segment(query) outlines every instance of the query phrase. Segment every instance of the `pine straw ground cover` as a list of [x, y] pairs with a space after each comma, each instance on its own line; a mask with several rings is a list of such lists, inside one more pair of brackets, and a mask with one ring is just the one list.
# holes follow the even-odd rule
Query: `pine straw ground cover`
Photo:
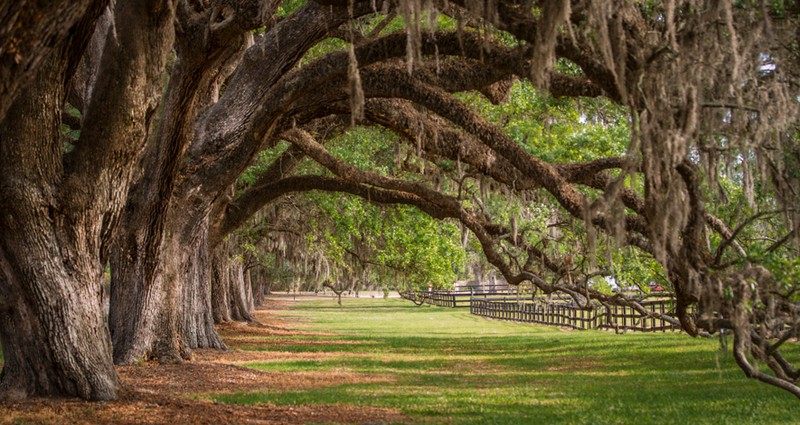
[[[220, 328], [230, 352], [199, 351], [192, 362], [181, 365], [142, 364], [118, 369], [128, 390], [118, 402], [90, 403], [73, 400], [35, 400], [0, 406], [0, 423], [287, 423], [344, 423], [367, 424], [392, 423], [511, 423], [590, 423], [763, 424], [798, 423], [798, 402], [790, 395], [744, 378], [729, 355], [720, 352], [718, 340], [697, 341], [680, 334], [637, 334], [617, 335], [596, 331], [574, 331], [487, 320], [469, 315], [468, 311], [415, 305], [396, 299], [347, 299], [340, 309], [331, 298], [308, 301], [272, 300], [257, 315], [261, 325], [229, 324]], [[794, 344], [788, 354], [799, 357], [798, 346]]]
[[[380, 423], [407, 422], [408, 418], [397, 409], [343, 404], [278, 405], [269, 403], [256, 406], [233, 406], [212, 401], [208, 394], [225, 394], [240, 391], [295, 391], [350, 384], [389, 383], [391, 378], [373, 374], [364, 374], [341, 370], [297, 372], [275, 371], [260, 371], [240, 365], [251, 362], [283, 361], [309, 358], [323, 359], [332, 355], [324, 353], [305, 354], [281, 351], [280, 347], [287, 341], [315, 343], [305, 339], [323, 337], [323, 333], [303, 331], [301, 322], [292, 320], [288, 323], [274, 316], [273, 312], [286, 309], [286, 302], [270, 300], [256, 315], [261, 325], [229, 324], [219, 327], [223, 338], [233, 348], [226, 352], [200, 350], [194, 353], [193, 361], [177, 365], [162, 365], [155, 363], [118, 367], [125, 390], [119, 400], [113, 402], [93, 403], [72, 399], [36, 399], [13, 403], [0, 403], [0, 424], [296, 424], [319, 423]], [[243, 343], [258, 351], [244, 351], [235, 349]]]

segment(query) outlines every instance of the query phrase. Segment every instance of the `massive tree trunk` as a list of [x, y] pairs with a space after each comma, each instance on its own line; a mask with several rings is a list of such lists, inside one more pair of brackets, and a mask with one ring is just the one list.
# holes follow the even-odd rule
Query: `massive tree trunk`
[[[121, 221], [120, 234], [113, 247], [111, 256], [112, 284], [109, 324], [114, 342], [114, 359], [117, 364], [130, 364], [147, 358], [178, 359], [188, 356], [188, 350], [179, 348], [181, 344], [177, 341], [176, 317], [164, 318], [162, 314], [173, 314], [162, 310], [179, 305], [176, 298], [182, 292], [162, 276], [164, 269], [177, 268], [185, 261], [166, 252], [176, 253], [180, 248], [174, 246], [178, 241], [166, 236], [166, 222], [177, 165], [180, 161], [180, 153], [188, 142], [185, 133], [195, 107], [194, 99], [200, 83], [194, 75], [195, 70], [180, 59], [173, 70], [165, 103], [165, 113], [156, 138], [148, 144], [141, 163], [142, 171], [128, 196], [128, 203]], [[166, 341], [157, 341], [166, 337]]]
[[[185, 203], [175, 187], [186, 149], [191, 141], [197, 116], [217, 100], [218, 90], [240, 59], [244, 48], [249, 46], [252, 36], [247, 30], [261, 26], [272, 7], [266, 2], [234, 2], [237, 9], [222, 23], [218, 22], [218, 3], [195, 9], [182, 6], [179, 10], [179, 32], [176, 42], [177, 61], [171, 75], [164, 109], [165, 113], [157, 136], [147, 148], [141, 164], [142, 172], [131, 191], [112, 259], [112, 277], [115, 289], [112, 293], [110, 325], [114, 341], [114, 356], [117, 363], [126, 364], [149, 358], [176, 361], [187, 358], [193, 346], [224, 347], [213, 327], [209, 329], [206, 318], [210, 311], [200, 311], [208, 305], [208, 252], [189, 251], [189, 246], [206, 251], [207, 239], [203, 223], [208, 213], [201, 204], [184, 213]], [[187, 234], [182, 229], [187, 226], [195, 230]], [[186, 221], [187, 215], [197, 222]]]
[[182, 329], [183, 335], [190, 349], [203, 348], [210, 348], [223, 350], [227, 348], [216, 331], [211, 302], [212, 298], [211, 289], [210, 264], [208, 244], [208, 226], [204, 226], [193, 246], [189, 267], [188, 279], [183, 288], [183, 325]]
[[0, 283], [3, 287], [0, 302], [0, 336], [5, 362], [0, 379], [0, 397], [17, 399], [32, 395], [73, 395], [95, 400], [114, 399], [119, 385], [118, 378], [111, 362], [111, 346], [103, 316], [101, 289], [102, 268], [98, 254], [100, 239], [90, 213], [59, 210], [54, 187], [60, 176], [60, 102], [62, 86], [59, 80], [64, 64], [51, 62], [12, 107], [0, 129], [0, 198], [4, 207], [0, 219]]
[[220, 323], [231, 321], [231, 314], [228, 296], [229, 278], [230, 280], [229, 264], [227, 260], [227, 252], [223, 249], [218, 249], [213, 253], [211, 282], [212, 286], [212, 305], [214, 321]]
[[6, 397], [20, 398], [29, 395], [70, 395], [95, 400], [115, 399], [119, 383], [111, 358], [111, 343], [102, 302], [102, 277], [108, 249], [133, 171], [159, 98], [161, 74], [171, 40], [172, 20], [169, 4], [158, 1], [119, 2], [115, 10], [116, 30], [105, 45], [96, 81], [95, 96], [85, 109], [81, 137], [65, 155], [60, 122], [65, 84], [90, 36], [96, 16], [81, 25], [63, 45], [57, 48], [7, 114], [0, 128], [0, 195], [4, 209], [0, 222], [0, 283], [4, 284], [0, 330], [5, 362], [0, 385]]
[[[222, 349], [226, 348], [215, 328], [211, 302], [211, 264], [208, 254], [208, 226], [204, 211], [192, 213], [173, 204], [164, 218], [164, 228], [171, 230], [170, 237], [164, 238], [157, 252], [158, 267], [147, 271], [153, 275], [138, 286], [121, 286], [128, 297], [134, 297], [137, 290], [144, 294], [154, 294], [152, 298], [138, 305], [138, 310], [126, 321], [124, 316], [113, 316], [112, 324], [118, 325], [117, 329], [127, 330], [119, 340], [126, 345], [115, 346], [115, 362], [128, 363], [151, 358], [167, 363], [180, 362], [191, 358], [191, 350], [197, 348], [209, 348]], [[138, 327], [121, 328], [133, 320], [139, 323]], [[118, 303], [124, 303], [125, 297], [111, 298]]]
[[[118, 378], [111, 361], [111, 344], [104, 318], [100, 282], [103, 269], [97, 261], [81, 261], [68, 265], [61, 262], [60, 255], [73, 255], [77, 258], [92, 258], [75, 240], [65, 244], [71, 235], [56, 226], [49, 228], [40, 228], [39, 234], [11, 237], [4, 241], [2, 261], [5, 276], [3, 280], [4, 295], [0, 325], [0, 334], [5, 360], [3, 371], [0, 377], [0, 398], [18, 399], [31, 395], [71, 395], [93, 400], [106, 400], [114, 398], [119, 385]], [[33, 220], [46, 220], [42, 215]], [[31, 290], [36, 291], [37, 296], [31, 296]]]

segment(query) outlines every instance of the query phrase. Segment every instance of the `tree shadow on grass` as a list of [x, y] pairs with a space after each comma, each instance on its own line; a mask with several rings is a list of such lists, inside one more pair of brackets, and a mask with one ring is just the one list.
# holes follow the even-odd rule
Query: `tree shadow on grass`
[[[615, 345], [604, 341], [572, 341], [554, 340], [532, 345], [520, 337], [501, 337], [481, 345], [469, 338], [446, 340], [403, 338], [384, 338], [384, 358], [344, 357], [315, 361], [276, 362], [251, 366], [262, 370], [301, 371], [346, 370], [361, 373], [386, 375], [394, 378], [392, 383], [368, 384], [351, 384], [305, 391], [241, 393], [212, 396], [215, 401], [234, 404], [343, 404], [398, 408], [419, 422], [486, 423], [512, 424], [537, 422], [544, 423], [793, 423], [795, 416], [789, 414], [797, 403], [788, 395], [743, 379], [731, 359], [709, 359], [710, 353], [701, 349], [677, 351], [651, 349], [635, 350], [636, 344], [617, 344], [617, 358], [613, 357]], [[441, 351], [447, 347], [469, 348], [452, 355], [462, 359], [460, 363], [450, 359], [451, 354]], [[709, 367], [708, 361], [722, 361], [719, 369]], [[412, 354], [419, 358], [403, 359]]]

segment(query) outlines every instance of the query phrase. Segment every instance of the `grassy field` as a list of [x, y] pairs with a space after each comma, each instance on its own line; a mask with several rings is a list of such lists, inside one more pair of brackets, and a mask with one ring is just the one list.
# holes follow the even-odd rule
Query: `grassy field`
[[[255, 369], [285, 371], [336, 370], [374, 374], [392, 379], [390, 383], [353, 384], [305, 391], [241, 393], [212, 396], [215, 401], [234, 404], [274, 403], [280, 405], [334, 403], [399, 408], [418, 423], [486, 424], [560, 423], [701, 424], [779, 424], [800, 423], [800, 403], [791, 395], [745, 378], [717, 340], [696, 340], [680, 334], [634, 334], [618, 335], [596, 331], [568, 331], [552, 328], [487, 320], [469, 315], [469, 311], [425, 306], [419, 307], [403, 300], [347, 299], [343, 308], [337, 308], [332, 300], [301, 302], [285, 314], [303, 320], [307, 330], [333, 333], [325, 336], [297, 336], [295, 342], [276, 344], [273, 350], [321, 354], [318, 360], [280, 361], [248, 365]], [[800, 353], [796, 344], [787, 354], [795, 359]]]

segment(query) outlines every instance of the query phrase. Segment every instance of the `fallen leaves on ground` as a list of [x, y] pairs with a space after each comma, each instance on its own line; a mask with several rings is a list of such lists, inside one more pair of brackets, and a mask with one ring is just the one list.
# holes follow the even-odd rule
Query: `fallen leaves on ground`
[[76, 399], [30, 399], [22, 401], [0, 403], [0, 424], [37, 423], [42, 424], [279, 424], [332, 423], [352, 424], [409, 422], [408, 418], [395, 409], [338, 404], [330, 405], [304, 405], [284, 406], [269, 404], [249, 406], [228, 405], [201, 399], [204, 394], [212, 394], [267, 390], [287, 391], [366, 382], [390, 382], [387, 377], [336, 370], [331, 371], [287, 372], [253, 370], [240, 366], [244, 363], [328, 358], [342, 353], [297, 353], [265, 350], [289, 344], [304, 344], [314, 340], [302, 339], [326, 334], [307, 331], [294, 322], [276, 317], [275, 311], [287, 309], [289, 302], [269, 299], [256, 313], [257, 324], [227, 323], [218, 327], [223, 338], [231, 347], [248, 346], [262, 351], [243, 351], [234, 348], [228, 351], [198, 350], [194, 353], [192, 361], [181, 364], [159, 364], [154, 362], [117, 368], [125, 388], [117, 401], [108, 402], [88, 402]]

